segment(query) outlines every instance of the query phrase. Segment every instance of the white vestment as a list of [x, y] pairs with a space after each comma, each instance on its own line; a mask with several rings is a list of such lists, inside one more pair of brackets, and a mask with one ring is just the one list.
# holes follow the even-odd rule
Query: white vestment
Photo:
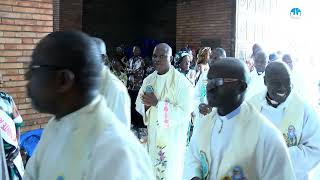
[[[158, 180], [180, 180], [182, 176], [184, 156], [186, 146], [188, 125], [191, 117], [191, 113], [193, 109], [192, 101], [193, 93], [193, 88], [191, 83], [178, 71], [171, 66], [168, 72], [162, 75], [158, 75], [156, 71], [149, 75], [144, 81], [136, 101], [136, 108], [139, 113], [143, 115], [144, 121], [148, 128], [148, 151], [152, 161], [155, 174]], [[147, 86], [152, 86], [154, 90], [155, 95], [158, 99], [158, 103], [156, 107], [152, 106], [145, 112], [145, 107], [141, 100], [141, 96], [145, 90]]]
[[254, 96], [255, 95], [265, 90], [266, 88], [265, 84], [264, 83], [264, 79], [265, 73], [263, 73], [259, 75], [255, 69], [251, 72], [250, 73], [250, 80], [248, 84], [248, 87], [246, 93], [245, 99], [247, 100]]
[[[319, 167], [320, 159], [320, 121], [319, 117], [312, 107], [306, 103], [298, 96], [292, 91], [285, 101], [276, 108], [273, 107], [268, 104], [266, 98], [266, 91], [258, 95], [259, 100], [255, 102], [260, 102], [261, 104], [260, 108], [257, 109], [264, 115], [276, 126], [281, 130], [285, 136], [288, 132], [288, 127], [283, 130], [280, 129], [284, 120], [285, 122], [285, 117], [289, 117], [289, 120], [294, 121], [296, 117], [299, 117], [298, 122], [289, 122], [287, 126], [293, 126], [295, 128], [293, 133], [294, 136], [298, 137], [297, 143], [289, 147], [289, 151], [295, 172], [298, 180], [308, 180], [308, 174], [313, 171], [318, 164]], [[316, 180], [320, 179], [320, 177], [313, 177], [312, 179]], [[299, 102], [299, 104], [294, 104], [294, 107], [291, 107], [292, 103]], [[288, 113], [293, 112], [292, 115], [285, 114]], [[301, 127], [298, 127], [298, 123], [302, 125]], [[290, 108], [292, 108], [292, 111], [288, 112]], [[294, 114], [297, 112], [299, 114]]]
[[101, 85], [100, 92], [104, 97], [106, 101], [106, 104], [122, 123], [124, 123], [127, 128], [130, 129], [131, 121], [131, 101], [127, 89], [124, 85], [108, 68], [104, 66], [103, 70], [102, 71], [102, 81]]
[[186, 157], [184, 175], [183, 179], [188, 180], [197, 177], [207, 180], [236, 179], [237, 175], [248, 180], [294, 180], [295, 178], [291, 162], [289, 157], [289, 153], [285, 145], [285, 143], [279, 131], [264, 117], [259, 113], [248, 103], [244, 102], [240, 107], [225, 116], [219, 116], [215, 110], [206, 116], [196, 125]]
[[99, 95], [88, 105], [78, 110], [59, 119], [52, 118], [47, 125], [43, 133], [40, 141], [33, 155], [29, 161], [24, 176], [24, 180], [120, 180], [137, 180], [154, 179], [150, 160], [145, 150], [140, 144], [135, 137], [116, 117], [106, 105], [104, 99]]

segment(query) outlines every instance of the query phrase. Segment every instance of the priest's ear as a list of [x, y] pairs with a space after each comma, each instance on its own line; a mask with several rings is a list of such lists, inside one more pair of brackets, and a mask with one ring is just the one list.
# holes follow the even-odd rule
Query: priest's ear
[[173, 56], [170, 56], [170, 62], [171, 64], [173, 60]]
[[247, 88], [247, 83], [246, 82], [240, 81], [240, 85], [239, 88], [240, 92], [245, 92]]

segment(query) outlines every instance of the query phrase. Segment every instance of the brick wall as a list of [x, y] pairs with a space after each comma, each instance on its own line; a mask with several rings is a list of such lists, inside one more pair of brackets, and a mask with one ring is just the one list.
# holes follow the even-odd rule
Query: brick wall
[[177, 3], [177, 18], [176, 29], [177, 27], [176, 36], [176, 46], [178, 50], [188, 44], [189, 45], [195, 48], [199, 48], [201, 45], [201, 41], [207, 41], [205, 40], [215, 39], [220, 40], [220, 46], [226, 50], [229, 56], [234, 54], [234, 40], [235, 32], [234, 34], [235, 5], [235, 1], [231, 0], [179, 0]]
[[83, 1], [81, 0], [54, 0], [54, 4], [58, 6], [56, 7], [59, 7], [58, 14], [59, 12], [59, 19], [58, 17], [59, 25], [59, 30], [77, 29], [80, 30], [82, 29], [82, 17]]
[[25, 127], [21, 130], [25, 131], [42, 127], [47, 121], [49, 115], [40, 114], [36, 113], [31, 107], [29, 98], [27, 98], [25, 84], [26, 86], [27, 81], [25, 81], [24, 74], [30, 60], [30, 56], [35, 45], [40, 39], [53, 30], [52, 0], [34, 0], [30, 1], [26, 0], [0, 0], [0, 90], [3, 91], [8, 92], [13, 98], [18, 107], [20, 113], [25, 121]]

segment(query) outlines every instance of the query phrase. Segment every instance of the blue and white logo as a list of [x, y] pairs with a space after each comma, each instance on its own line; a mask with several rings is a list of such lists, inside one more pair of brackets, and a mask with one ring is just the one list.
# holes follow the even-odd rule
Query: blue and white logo
[[300, 18], [302, 14], [302, 13], [301, 9], [297, 8], [293, 8], [292, 10], [291, 8], [290, 15], [292, 18]]

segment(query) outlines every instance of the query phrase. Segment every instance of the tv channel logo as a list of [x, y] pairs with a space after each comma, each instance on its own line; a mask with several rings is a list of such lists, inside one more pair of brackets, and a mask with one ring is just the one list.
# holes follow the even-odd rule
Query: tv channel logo
[[290, 12], [290, 17], [293, 18], [297, 19], [301, 18], [302, 14], [302, 12], [300, 8], [292, 8]]

